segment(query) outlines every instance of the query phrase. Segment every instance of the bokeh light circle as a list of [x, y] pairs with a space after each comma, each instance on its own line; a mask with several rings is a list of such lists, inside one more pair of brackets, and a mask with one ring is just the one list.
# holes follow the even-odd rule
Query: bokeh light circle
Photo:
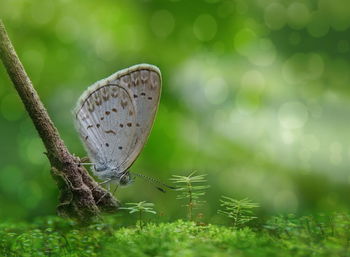
[[237, 52], [245, 56], [249, 54], [250, 52], [250, 43], [257, 40], [257, 36], [254, 31], [248, 28], [244, 28], [239, 31], [236, 34], [234, 38], [234, 45]]
[[243, 74], [241, 81], [241, 86], [236, 94], [236, 104], [239, 111], [244, 113], [257, 111], [261, 103], [261, 95], [265, 85], [265, 80], [263, 76], [260, 72], [255, 70], [251, 70]]
[[29, 11], [31, 15], [31, 19], [36, 23], [39, 25], [43, 25], [48, 23], [54, 18], [55, 10], [55, 5], [53, 1], [41, 1], [43, 2], [32, 1], [32, 5]]
[[201, 41], [208, 41], [212, 40], [215, 36], [217, 32], [217, 23], [214, 17], [208, 14], [203, 14], [199, 16], [198, 16], [195, 21], [193, 26], [193, 30], [195, 37]]
[[325, 13], [325, 18], [328, 19], [332, 28], [337, 31], [344, 31], [350, 27], [350, 5], [346, 2], [342, 0], [331, 0], [333, 1], [325, 0], [319, 0], [318, 3], [319, 10]]
[[288, 20], [288, 24], [291, 28], [296, 29], [300, 29], [307, 25], [309, 21], [310, 17], [310, 12], [308, 8], [305, 4], [297, 2], [294, 2], [288, 6], [287, 13]]
[[310, 22], [308, 23], [307, 28], [309, 34], [314, 37], [317, 38], [325, 36], [328, 32], [330, 27], [327, 19], [325, 19], [325, 14], [324, 14], [319, 11], [317, 11], [312, 13]]
[[1, 113], [4, 118], [10, 121], [14, 121], [19, 120], [22, 116], [24, 112], [24, 108], [18, 95], [14, 94], [15, 93], [11, 93], [6, 95], [1, 99]]
[[259, 92], [263, 90], [265, 86], [265, 79], [262, 73], [256, 70], [251, 70], [244, 73], [241, 79], [241, 86], [248, 88], [248, 87], [255, 90], [255, 91]]
[[278, 116], [279, 122], [282, 127], [286, 129], [296, 129], [301, 128], [305, 125], [308, 120], [309, 114], [308, 116], [308, 111], [306, 107], [303, 103], [299, 102], [289, 102], [285, 103], [279, 108], [278, 112]]
[[254, 46], [254, 50], [248, 55], [248, 59], [254, 64], [260, 66], [268, 66], [274, 63], [274, 62], [276, 58], [276, 50], [275, 46], [271, 40], [266, 38], [264, 38], [258, 40], [256, 45]]
[[282, 74], [285, 80], [289, 83], [300, 83], [307, 80], [314, 80], [319, 78], [323, 74], [325, 65], [323, 59], [320, 54], [312, 53], [310, 54], [296, 53], [286, 60], [282, 67]]
[[266, 26], [272, 30], [277, 30], [283, 28], [286, 23], [286, 9], [282, 4], [278, 3], [272, 3], [265, 8], [264, 13], [264, 18]]
[[159, 10], [155, 12], [154, 12], [151, 18], [150, 22], [151, 28], [153, 32], [157, 37], [161, 38], [165, 38], [169, 36], [172, 32], [174, 28], [175, 24], [175, 20], [172, 14], [167, 10]]
[[216, 77], [209, 79], [204, 89], [205, 95], [208, 101], [213, 104], [220, 104], [224, 102], [227, 98], [228, 94], [228, 88], [227, 84], [223, 78], [221, 77]]
[[79, 23], [76, 19], [70, 16], [63, 16], [57, 21], [55, 31], [56, 29], [56, 34], [58, 39], [63, 42], [66, 43], [71, 43], [77, 40], [78, 40], [80, 32]]
[[25, 155], [27, 156], [27, 160], [28, 160], [35, 165], [39, 165], [45, 163], [46, 161], [45, 154], [44, 156], [45, 149], [43, 143], [39, 137], [34, 137], [30, 139], [27, 145], [26, 144]]
[[269, 66], [275, 61], [276, 57], [276, 50], [275, 46], [272, 41], [268, 38], [259, 38], [254, 31], [248, 28], [244, 28], [237, 32], [234, 38], [234, 45], [237, 52], [242, 55], [248, 58], [251, 63], [260, 66]]

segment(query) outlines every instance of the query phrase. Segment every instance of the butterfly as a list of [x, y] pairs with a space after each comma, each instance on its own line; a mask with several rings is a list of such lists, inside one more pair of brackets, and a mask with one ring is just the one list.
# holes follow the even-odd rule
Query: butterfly
[[129, 169], [139, 155], [145, 144], [149, 135], [154, 122], [160, 99], [162, 82], [160, 69], [155, 66], [147, 64], [138, 64], [117, 72], [106, 78], [96, 82], [87, 89], [80, 97], [74, 110], [75, 124], [85, 148], [91, 161], [93, 173], [105, 183], [113, 181], [120, 185], [128, 185], [132, 180]]

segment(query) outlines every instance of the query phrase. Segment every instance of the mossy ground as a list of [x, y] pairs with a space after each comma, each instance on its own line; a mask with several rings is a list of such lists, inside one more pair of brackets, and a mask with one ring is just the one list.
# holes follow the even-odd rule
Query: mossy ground
[[285, 216], [274, 217], [257, 227], [247, 227], [237, 230], [229, 227], [210, 224], [204, 225], [179, 220], [171, 223], [148, 223], [141, 232], [136, 226], [126, 227], [121, 227], [110, 217], [103, 223], [98, 223], [82, 227], [69, 220], [53, 217], [31, 223], [1, 223], [0, 228], [0, 256], [134, 256], [252, 256], [256, 257], [265, 256], [350, 256], [349, 246], [350, 234], [350, 215], [342, 213], [332, 215], [310, 216], [305, 217]]

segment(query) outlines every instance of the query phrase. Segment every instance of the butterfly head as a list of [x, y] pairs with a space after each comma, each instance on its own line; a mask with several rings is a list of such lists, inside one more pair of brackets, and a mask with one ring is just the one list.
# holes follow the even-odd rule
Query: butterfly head
[[130, 184], [134, 181], [133, 180], [129, 172], [130, 171], [125, 171], [117, 175], [116, 179], [118, 182], [120, 186], [125, 186]]

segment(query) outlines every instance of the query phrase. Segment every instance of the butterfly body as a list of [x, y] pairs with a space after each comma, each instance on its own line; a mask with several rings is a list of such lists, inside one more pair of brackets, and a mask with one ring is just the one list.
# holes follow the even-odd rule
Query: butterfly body
[[161, 90], [161, 75], [159, 69], [152, 65], [144, 64], [140, 64], [117, 72], [108, 77], [93, 84], [82, 94], [74, 111], [75, 119], [75, 123], [81, 139], [93, 164], [93, 171], [96, 176], [103, 180], [113, 180], [122, 185], [130, 182], [131, 180], [128, 170], [140, 153], [150, 133], [159, 103]]

